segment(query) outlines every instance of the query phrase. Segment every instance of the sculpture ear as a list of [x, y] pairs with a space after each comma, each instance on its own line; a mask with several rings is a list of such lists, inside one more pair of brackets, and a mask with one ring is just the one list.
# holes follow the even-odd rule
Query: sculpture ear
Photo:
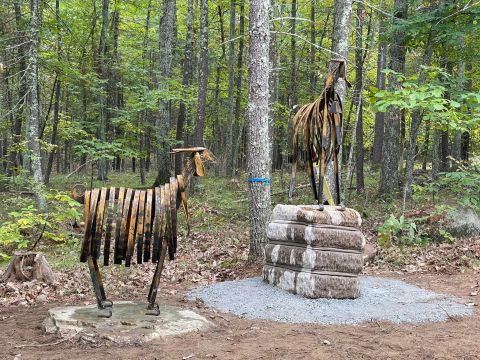
[[205, 176], [205, 171], [202, 159], [199, 152], [194, 152], [193, 157], [194, 162], [195, 166], [195, 171], [194, 176], [198, 176], [202, 177]]

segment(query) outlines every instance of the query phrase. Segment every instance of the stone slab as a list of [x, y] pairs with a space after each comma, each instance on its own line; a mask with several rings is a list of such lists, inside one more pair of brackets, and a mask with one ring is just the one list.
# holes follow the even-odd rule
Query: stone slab
[[318, 205], [288, 205], [280, 204], [275, 206], [272, 215], [272, 220], [284, 220], [314, 224], [319, 224], [341, 226], [351, 227], [359, 229], [361, 225], [361, 215], [355, 210], [347, 207], [344, 211], [340, 211], [334, 206], [325, 206], [323, 211], [318, 210]]
[[190, 310], [186, 310], [160, 303], [160, 316], [145, 315], [146, 303], [118, 302], [113, 305], [112, 318], [101, 318], [97, 316], [97, 305], [59, 307], [50, 309], [43, 325], [44, 331], [48, 333], [56, 333], [63, 337], [69, 337], [76, 333], [82, 332], [92, 337], [104, 338], [122, 344], [137, 344], [147, 342], [156, 338], [181, 334], [193, 331], [206, 329], [212, 324], [200, 315]]
[[339, 272], [344, 273], [357, 274], [361, 272], [363, 267], [363, 256], [361, 252], [356, 253], [320, 250], [309, 247], [303, 247], [278, 244], [270, 244], [265, 245], [265, 259], [267, 264], [272, 265], [284, 265], [297, 268], [304, 271], [307, 270], [322, 271]]
[[273, 266], [266, 264], [263, 268], [263, 277], [265, 281], [280, 288], [299, 295], [309, 298], [324, 298], [347, 299], [356, 299], [360, 294], [360, 288], [358, 276], [341, 276], [315, 273], [304, 271], [298, 271], [277, 266]]
[[343, 227], [325, 226], [314, 224], [307, 224], [290, 221], [277, 220], [270, 222], [267, 228], [267, 236], [270, 241], [287, 242], [311, 246], [338, 249], [353, 250], [361, 252], [365, 244], [365, 239], [361, 231], [356, 229]]

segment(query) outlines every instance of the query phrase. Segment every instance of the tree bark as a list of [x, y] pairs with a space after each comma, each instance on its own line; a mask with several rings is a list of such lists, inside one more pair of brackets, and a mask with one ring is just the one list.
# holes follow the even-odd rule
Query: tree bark
[[248, 123], [248, 135], [247, 156], [248, 178], [253, 179], [258, 178], [265, 179], [264, 181], [248, 183], [250, 238], [250, 246], [249, 259], [254, 260], [264, 260], [264, 247], [267, 241], [266, 234], [266, 229], [270, 216], [270, 189], [271, 163], [271, 140], [269, 136], [269, 36], [269, 10], [270, 0], [251, 0], [250, 5], [249, 28], [250, 39], [249, 44], [249, 90], [247, 115]]
[[229, 176], [233, 176], [233, 156], [234, 152], [233, 147], [233, 127], [234, 105], [235, 71], [235, 45], [234, 41], [235, 33], [236, 12], [235, 5], [235, 0], [230, 0], [230, 26], [229, 33], [230, 37], [229, 48], [229, 77], [228, 100], [228, 118], [227, 135], [226, 150], [227, 154], [226, 159], [226, 174]]
[[[334, 8], [334, 23], [332, 37], [332, 45], [331, 49], [332, 53], [332, 60], [339, 59], [339, 58], [348, 61], [349, 38], [351, 26], [352, 0], [336, 0]], [[333, 197], [336, 198], [336, 193], [333, 166], [333, 161], [326, 164], [327, 172], [326, 178], [329, 189]], [[339, 78], [334, 86], [341, 100], [342, 104], [345, 104], [347, 85], [345, 79]], [[337, 65], [337, 63], [332, 61], [329, 68], [331, 68]], [[341, 161], [339, 161], [339, 178], [341, 173]], [[337, 159], [342, 159], [341, 148]]]
[[[386, 32], [386, 28], [385, 23], [381, 23], [379, 30], [379, 42], [378, 46], [377, 69], [376, 87], [380, 90], [385, 90], [385, 74], [382, 72], [386, 69], [387, 61], [387, 45], [386, 41], [382, 38]], [[376, 112], [375, 117], [374, 138], [371, 162], [376, 165], [380, 164], [382, 159], [382, 155], [384, 131], [384, 122], [385, 114], [382, 112]]]
[[240, 122], [241, 116], [241, 103], [242, 95], [243, 73], [244, 49], [244, 42], [245, 20], [244, 12], [245, 10], [244, 0], [240, 0], [240, 9], [239, 32], [239, 47], [237, 59], [237, 78], [236, 83], [235, 116], [235, 141], [234, 152], [232, 156], [232, 162], [233, 175], [237, 174], [236, 173], [238, 155], [241, 142], [243, 131], [243, 123]]
[[[379, 194], [390, 194], [394, 192], [398, 189], [399, 181], [400, 137], [402, 110], [392, 105], [387, 111], [385, 118], [384, 143], [382, 152], [383, 158], [381, 169], [380, 187]], [[406, 36], [403, 29], [393, 31], [393, 38], [389, 50], [390, 68], [398, 73], [404, 73], [405, 59], [405, 46]], [[395, 0], [394, 7], [394, 15], [393, 26], [396, 26], [398, 22], [406, 19], [408, 4], [406, 0]], [[389, 77], [389, 89], [392, 91], [398, 90], [400, 85], [397, 78], [393, 75]]]
[[[145, 143], [146, 131], [145, 127], [147, 116], [147, 110], [143, 110], [139, 115], [139, 124], [142, 131], [139, 135], [139, 169], [141, 184], [144, 185], [146, 181], [146, 171], [145, 148]], [[142, 66], [145, 71], [148, 54], [149, 38], [150, 25], [150, 21], [152, 6], [152, 0], [148, 0], [147, 7], [147, 12], [145, 22], [142, 57]], [[144, 80], [144, 85], [148, 87], [148, 82]]]
[[[105, 83], [108, 79], [106, 64], [107, 48], [107, 34], [109, 10], [109, 0], [102, 0], [102, 23], [101, 28], [97, 62], [98, 62], [98, 73], [99, 77], [104, 83], [98, 97], [98, 101], [100, 108], [99, 115], [98, 138], [102, 143], [106, 143], [106, 131], [108, 112], [107, 108], [108, 104], [107, 96], [107, 85]], [[102, 157], [98, 161], [98, 180], [106, 181], [107, 177], [106, 159]]]
[[[418, 134], [423, 118], [423, 112], [418, 109], [414, 109], [412, 113], [409, 137], [409, 145], [407, 154], [405, 174], [405, 181], [403, 199], [404, 207], [405, 209], [406, 201], [411, 199], [413, 179], [413, 175], [417, 146], [417, 140]], [[430, 33], [424, 55], [423, 54], [422, 65], [429, 66], [433, 52], [432, 33]], [[419, 84], [424, 84], [428, 73], [422, 69], [418, 81]]]
[[298, 73], [296, 56], [297, 51], [296, 40], [296, 24], [297, 4], [297, 0], [292, 0], [291, 8], [290, 31], [292, 35], [290, 37], [291, 44], [290, 48], [291, 72], [290, 87], [291, 85], [290, 91], [289, 106], [292, 110], [294, 106], [298, 104]]
[[208, 0], [201, 0], [201, 13], [200, 24], [201, 28], [200, 33], [200, 56], [198, 69], [199, 87], [198, 94], [197, 113], [195, 129], [195, 146], [204, 146], [204, 131], [206, 112], [206, 103], [208, 80], [208, 13]]
[[[163, 4], [163, 14], [160, 20], [159, 33], [159, 82], [158, 87], [159, 91], [164, 91], [168, 89], [168, 82], [172, 73], [172, 65], [176, 40], [176, 0], [165, 0]], [[170, 116], [169, 101], [162, 99], [159, 105], [159, 112], [157, 117], [155, 126], [157, 142], [157, 176], [154, 185], [157, 186], [169, 182], [170, 174], [170, 160], [168, 134], [170, 126]]]
[[[49, 153], [47, 167], [45, 175], [45, 184], [49, 184], [49, 181], [52, 170], [54, 157], [58, 152], [58, 144], [57, 144], [59, 116], [60, 104], [61, 80], [59, 72], [57, 69], [57, 81], [55, 87], [55, 91], [54, 110], [52, 131], [51, 144], [57, 146], [56, 148]], [[62, 59], [62, 45], [60, 31], [60, 0], [56, 0], [56, 12], [57, 42], [57, 56], [59, 61], [63, 60]]]
[[356, 189], [358, 193], [362, 192], [364, 189], [364, 159], [363, 136], [363, 101], [362, 97], [363, 85], [363, 20], [362, 22], [364, 8], [362, 3], [358, 2], [357, 5], [356, 28], [356, 38], [355, 61], [356, 70], [355, 91], [355, 102], [358, 109], [357, 110], [358, 117], [356, 123], [356, 142], [355, 146], [356, 176]]
[[[184, 51], [185, 55], [183, 65], [183, 73], [182, 84], [184, 87], [188, 87], [192, 85], [193, 77], [193, 19], [194, 15], [193, 0], [188, 0], [187, 5], [186, 33], [185, 44], [185, 49]], [[176, 135], [177, 143], [181, 143], [185, 146], [184, 129], [188, 114], [185, 102], [181, 101], [179, 107], [179, 111], [177, 120]], [[177, 153], [175, 156], [175, 174], [181, 174], [183, 166], [183, 157], [182, 153]]]
[[28, 55], [28, 66], [26, 75], [28, 87], [28, 103], [29, 109], [27, 137], [28, 145], [28, 150], [33, 176], [33, 190], [35, 194], [38, 209], [42, 211], [46, 210], [46, 202], [44, 193], [43, 178], [41, 159], [41, 152], [39, 138], [39, 124], [40, 112], [38, 98], [38, 81], [37, 77], [38, 71], [38, 51], [40, 20], [40, 0], [33, 0], [31, 3], [32, 16], [31, 17], [31, 24], [30, 45]]

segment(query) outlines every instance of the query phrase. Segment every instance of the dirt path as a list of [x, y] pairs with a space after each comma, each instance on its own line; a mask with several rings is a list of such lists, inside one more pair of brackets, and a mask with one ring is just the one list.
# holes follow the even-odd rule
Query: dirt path
[[[0, 310], [0, 359], [12, 359], [21, 353], [20, 359], [184, 359], [363, 359], [480, 359], [480, 316], [477, 310], [474, 316], [466, 318], [451, 318], [448, 322], [417, 325], [399, 325], [388, 323], [368, 323], [358, 326], [330, 326], [291, 324], [284, 324], [266, 321], [245, 320], [226, 314], [218, 314], [194, 302], [186, 302], [180, 292], [176, 295], [167, 295], [160, 300], [171, 304], [195, 309], [214, 323], [215, 327], [206, 332], [190, 334], [158, 340], [146, 345], [139, 346], [121, 347], [111, 342], [90, 344], [82, 340], [73, 339], [56, 345], [36, 347], [16, 347], [28, 343], [50, 344], [59, 341], [55, 336], [46, 336], [42, 333], [41, 324], [49, 307], [56, 305], [26, 307], [7, 307]], [[480, 301], [480, 296], [474, 297], [469, 295], [479, 279], [478, 274], [447, 275], [405, 275], [393, 273], [384, 273], [380, 275], [399, 278], [435, 291], [450, 293], [470, 302]]]

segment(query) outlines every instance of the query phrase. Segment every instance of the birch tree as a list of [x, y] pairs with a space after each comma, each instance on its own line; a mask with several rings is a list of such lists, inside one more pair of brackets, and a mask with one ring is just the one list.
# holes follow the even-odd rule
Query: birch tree
[[31, 3], [31, 11], [32, 13], [30, 27], [30, 44], [28, 54], [28, 64], [26, 73], [28, 90], [28, 107], [29, 111], [28, 116], [27, 136], [28, 146], [28, 153], [30, 160], [31, 168], [33, 176], [33, 188], [35, 195], [38, 209], [42, 211], [46, 209], [46, 202], [43, 190], [43, 177], [41, 159], [41, 154], [39, 138], [39, 127], [40, 113], [38, 93], [38, 81], [37, 77], [38, 71], [38, 49], [40, 21], [40, 0], [33, 0]]
[[269, 44], [270, 40], [269, 27], [269, 10], [270, 0], [252, 0], [250, 4], [249, 25], [249, 81], [248, 86], [249, 90], [247, 116], [248, 126], [247, 161], [249, 210], [250, 236], [250, 248], [249, 259], [254, 260], [262, 260], [264, 256], [264, 246], [267, 242], [266, 229], [270, 215], [270, 187], [271, 165], [271, 140], [269, 136]]

